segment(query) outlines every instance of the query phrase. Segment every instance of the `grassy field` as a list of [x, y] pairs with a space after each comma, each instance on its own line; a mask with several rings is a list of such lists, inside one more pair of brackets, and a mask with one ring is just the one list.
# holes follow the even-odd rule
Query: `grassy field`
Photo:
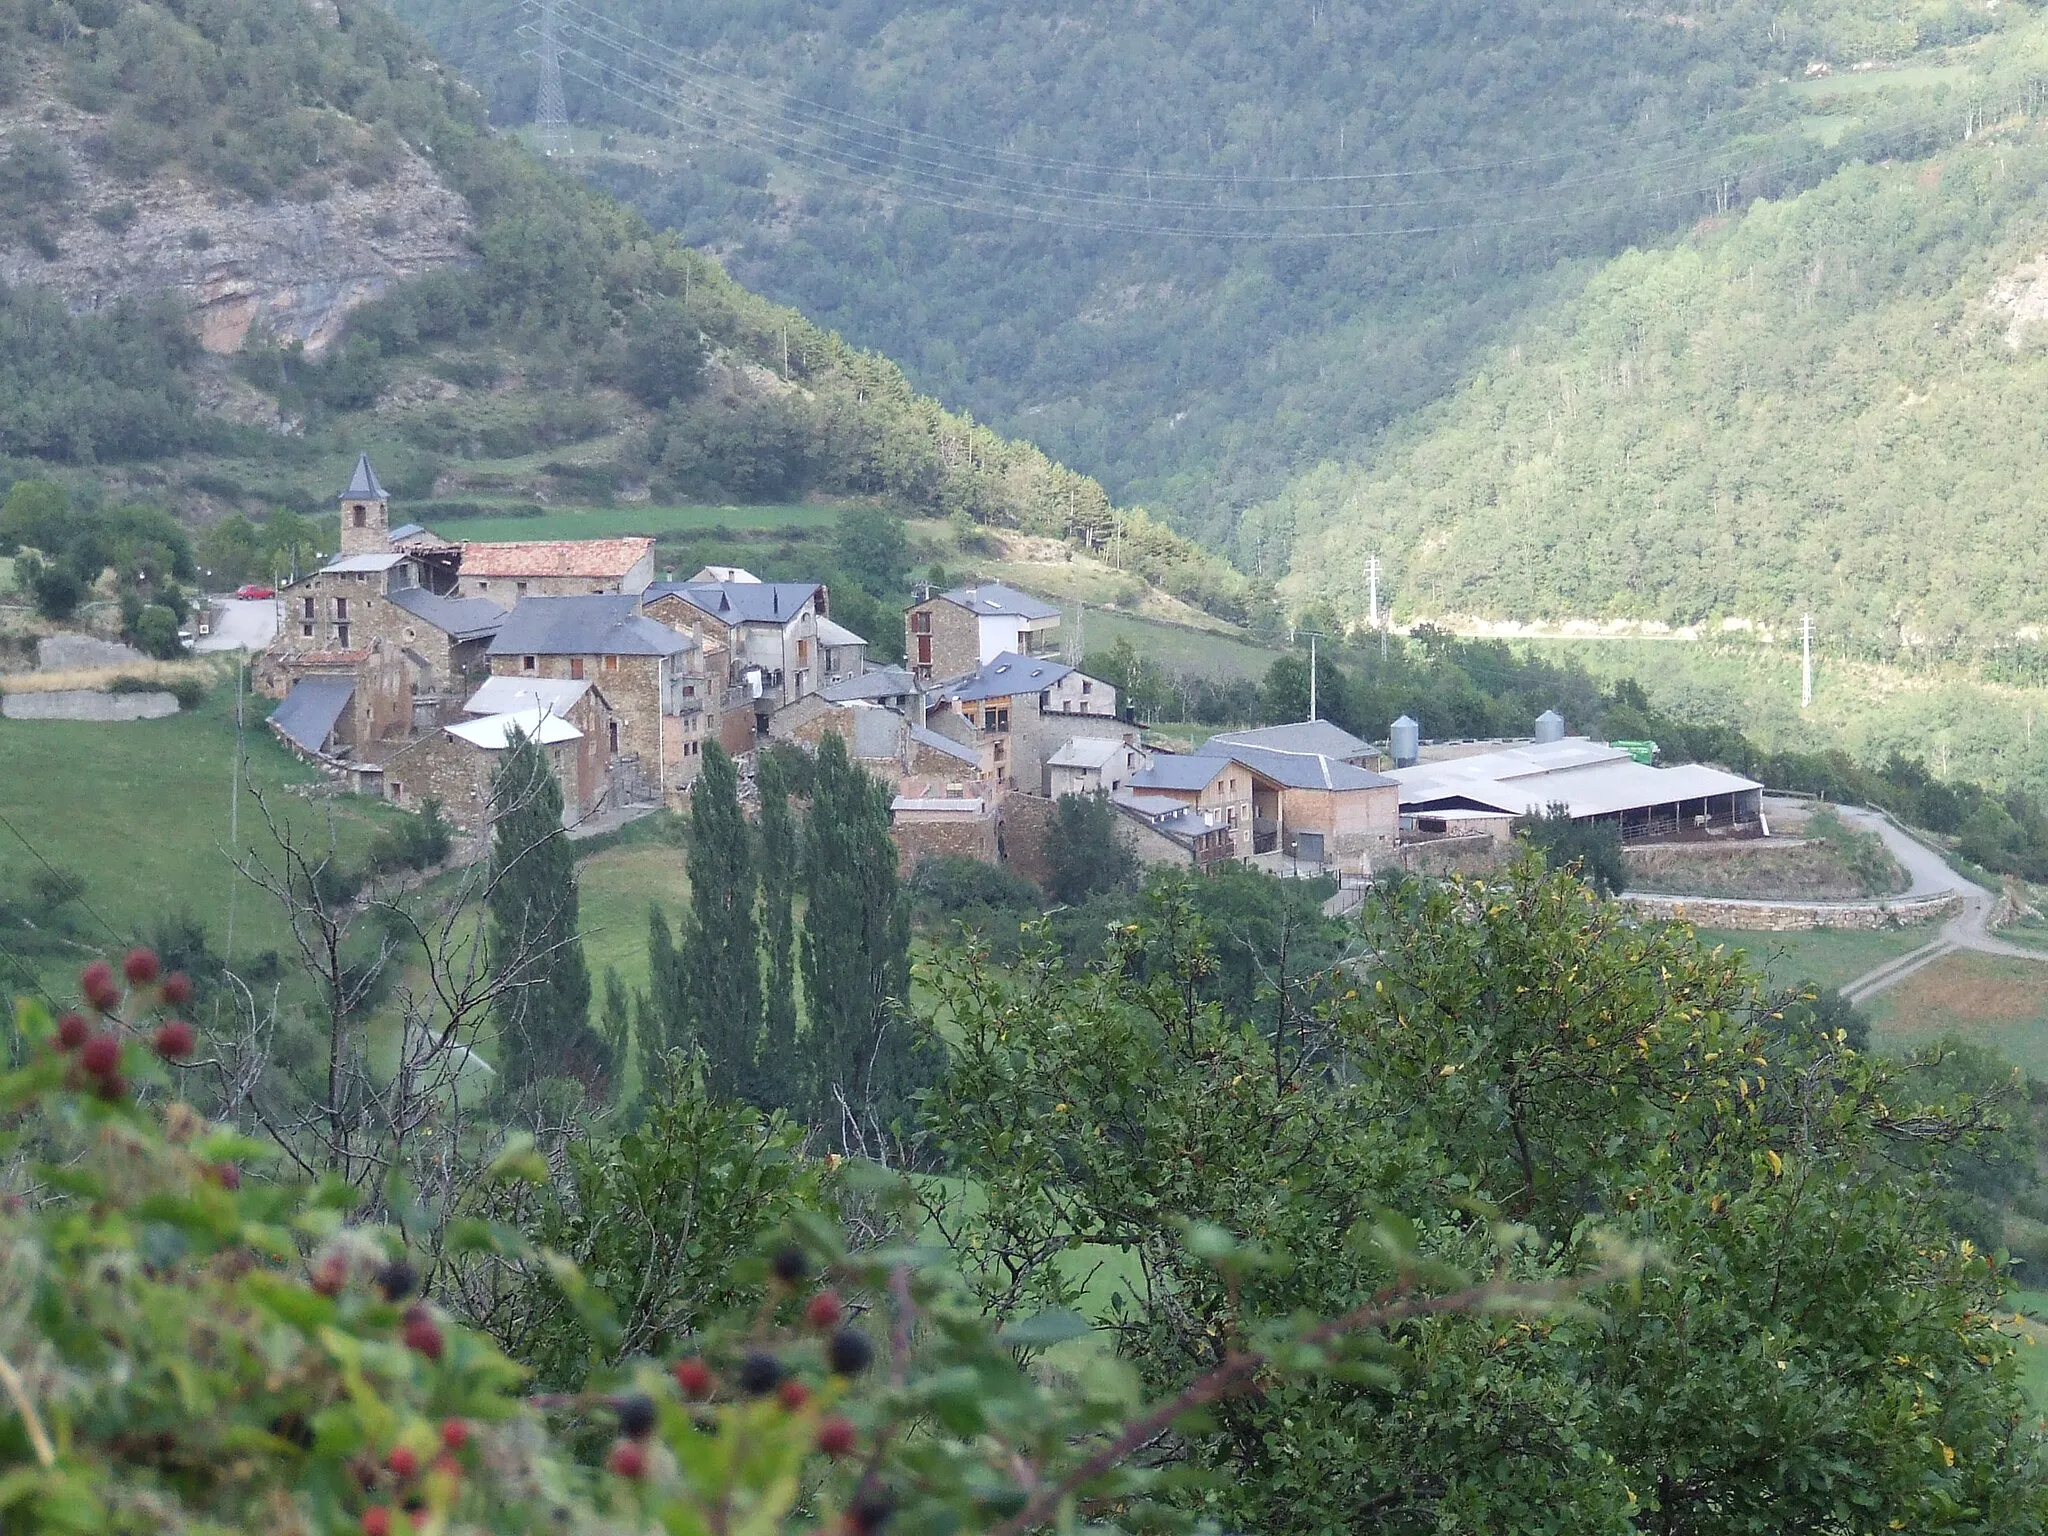
[[[197, 709], [160, 720], [105, 724], [0, 720], [0, 809], [15, 830], [0, 825], [0, 878], [17, 890], [41, 858], [83, 880], [96, 942], [124, 942], [167, 914], [189, 911], [202, 922], [215, 949], [226, 945], [229, 912], [234, 911], [234, 955], [242, 958], [286, 943], [285, 923], [273, 904], [238, 879], [230, 866], [231, 776], [236, 740], [233, 687], [223, 684]], [[259, 792], [279, 819], [303, 837], [353, 856], [366, 846], [376, 828], [403, 813], [354, 797], [308, 799], [287, 789], [319, 781], [319, 773], [291, 757], [261, 724], [270, 702], [250, 700], [246, 771], [239, 807], [241, 846], [259, 848], [267, 842]]]
[[1092, 653], [1112, 648], [1120, 639], [1127, 639], [1135, 650], [1168, 669], [1208, 677], [1262, 680], [1279, 653], [1222, 633], [1199, 630], [1125, 614], [1090, 609], [1084, 619], [1086, 648]]
[[578, 863], [581, 920], [587, 962], [599, 999], [606, 967], [614, 967], [630, 991], [643, 990], [648, 984], [647, 944], [649, 903], [659, 902], [673, 934], [677, 932], [690, 895], [683, 848], [665, 844], [632, 844], [610, 848]]
[[1901, 1050], [1950, 1034], [1994, 1049], [2033, 1076], [2048, 1077], [2048, 963], [1970, 953], [1945, 956], [1873, 999], [1865, 1008], [1872, 1018], [1873, 1045]]
[[771, 506], [691, 505], [657, 506], [557, 507], [540, 516], [479, 517], [442, 520], [436, 525], [429, 510], [424, 519], [443, 537], [463, 540], [496, 541], [555, 539], [591, 539], [635, 535], [663, 536], [725, 529], [740, 531], [828, 528], [838, 521], [837, 507], [795, 504]]
[[1923, 946], [1935, 935], [1929, 926], [1882, 930], [1813, 930], [1789, 933], [1765, 933], [1730, 930], [1697, 929], [1702, 941], [1745, 952], [1751, 964], [1762, 969], [1773, 987], [1790, 987], [1806, 980], [1824, 988], [1837, 988], [1879, 965]]
[[[2048, 1416], [2048, 1292], [2019, 1289], [2007, 1293], [2007, 1301], [2014, 1309], [2013, 1330], [2018, 1340], [2017, 1360], [2021, 1387], [2038, 1412]], [[2040, 1421], [2048, 1427], [2048, 1417]]]

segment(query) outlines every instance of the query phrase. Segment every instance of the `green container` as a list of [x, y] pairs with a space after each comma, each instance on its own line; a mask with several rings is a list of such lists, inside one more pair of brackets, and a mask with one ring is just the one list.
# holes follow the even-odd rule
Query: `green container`
[[1626, 752], [1635, 762], [1652, 767], [1658, 754], [1658, 744], [1653, 741], [1618, 741], [1609, 742], [1612, 747]]

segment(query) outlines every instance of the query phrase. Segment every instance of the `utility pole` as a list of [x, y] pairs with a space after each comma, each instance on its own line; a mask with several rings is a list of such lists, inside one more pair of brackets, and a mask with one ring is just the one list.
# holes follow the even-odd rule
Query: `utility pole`
[[1802, 617], [1802, 709], [1809, 708], [1812, 702], [1812, 667], [1811, 656], [1812, 616], [1809, 614]]
[[1310, 684], [1310, 693], [1308, 719], [1312, 722], [1317, 719], [1317, 673], [1316, 650], [1317, 632], [1309, 632], [1311, 647]]
[[1380, 570], [1379, 557], [1375, 554], [1368, 557], [1367, 569], [1369, 588], [1369, 624], [1376, 629], [1379, 625], [1378, 585]]
[[540, 0], [539, 51], [540, 78], [536, 106], [536, 144], [542, 155], [549, 157], [569, 153], [571, 148], [559, 65], [560, 49], [557, 37], [556, 0]]

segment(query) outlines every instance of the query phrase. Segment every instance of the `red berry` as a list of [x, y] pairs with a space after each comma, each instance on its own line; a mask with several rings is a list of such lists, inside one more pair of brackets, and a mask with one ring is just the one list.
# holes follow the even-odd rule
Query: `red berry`
[[160, 971], [159, 959], [155, 952], [145, 947], [138, 947], [129, 951], [123, 959], [123, 972], [129, 982], [135, 985], [146, 985], [156, 981]]
[[346, 1284], [348, 1269], [346, 1260], [340, 1253], [330, 1252], [324, 1256], [315, 1267], [310, 1280], [311, 1288], [321, 1295], [331, 1298], [339, 1294]]
[[451, 1454], [444, 1452], [436, 1457], [431, 1470], [450, 1479], [459, 1479], [462, 1473], [461, 1463]]
[[714, 1379], [711, 1371], [701, 1358], [690, 1357], [677, 1362], [672, 1371], [680, 1389], [690, 1399], [701, 1400], [709, 1396], [713, 1388]]
[[167, 1060], [181, 1060], [191, 1055], [196, 1045], [195, 1031], [190, 1023], [181, 1019], [172, 1019], [161, 1025], [156, 1033], [154, 1043], [157, 1054]]
[[803, 1410], [810, 1398], [810, 1389], [802, 1382], [793, 1378], [784, 1381], [777, 1389], [777, 1395], [785, 1408], [793, 1412]]
[[68, 1051], [78, 1049], [92, 1036], [91, 1024], [81, 1015], [75, 1012], [67, 1012], [60, 1018], [57, 1039], [61, 1048]]
[[838, 1326], [843, 1316], [843, 1307], [836, 1290], [826, 1289], [814, 1296], [806, 1306], [805, 1317], [810, 1326], [821, 1331], [828, 1331]]
[[110, 964], [102, 960], [93, 962], [84, 968], [80, 980], [81, 994], [92, 1007], [102, 1013], [111, 1012], [119, 1003], [121, 993]]
[[181, 971], [170, 973], [164, 980], [161, 988], [163, 1000], [168, 1004], [174, 1006], [183, 1006], [191, 1001], [193, 994], [193, 985], [189, 977]]
[[401, 1480], [407, 1480], [413, 1477], [418, 1469], [418, 1456], [410, 1447], [399, 1445], [392, 1450], [386, 1460], [387, 1467], [395, 1477]]
[[431, 1360], [438, 1361], [443, 1353], [444, 1341], [441, 1331], [432, 1317], [424, 1308], [414, 1307], [406, 1314], [402, 1334], [404, 1344]]
[[208, 1175], [221, 1187], [231, 1192], [239, 1190], [241, 1183], [241, 1177], [238, 1165], [231, 1162], [222, 1162], [213, 1166]]
[[361, 1529], [365, 1536], [388, 1536], [392, 1529], [392, 1518], [390, 1509], [383, 1506], [373, 1506], [365, 1510], [361, 1518]]
[[471, 1432], [469, 1424], [464, 1419], [450, 1418], [443, 1422], [440, 1429], [440, 1435], [443, 1446], [450, 1452], [460, 1452], [468, 1445]]
[[80, 1061], [85, 1070], [94, 1076], [103, 1077], [114, 1072], [119, 1065], [120, 1047], [118, 1039], [111, 1034], [101, 1033], [88, 1038], [81, 1048]]
[[647, 1454], [643, 1445], [633, 1440], [622, 1440], [614, 1446], [608, 1458], [608, 1466], [615, 1475], [634, 1480], [644, 1478], [647, 1472]]
[[129, 1085], [118, 1072], [96, 1079], [95, 1091], [102, 1100], [112, 1103], [125, 1099]]
[[840, 1415], [832, 1415], [824, 1419], [818, 1427], [816, 1439], [817, 1448], [828, 1457], [838, 1458], [850, 1454], [856, 1444], [856, 1431], [850, 1420]]

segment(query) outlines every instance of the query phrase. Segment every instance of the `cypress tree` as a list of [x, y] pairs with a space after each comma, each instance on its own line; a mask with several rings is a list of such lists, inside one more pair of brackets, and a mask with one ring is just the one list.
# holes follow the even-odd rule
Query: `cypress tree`
[[757, 886], [753, 867], [750, 832], [739, 808], [736, 766], [715, 741], [705, 745], [702, 768], [691, 792], [691, 840], [688, 863], [692, 902], [681, 946], [681, 970], [685, 992], [685, 1015], [708, 1060], [708, 1085], [715, 1098], [736, 1099], [753, 1089], [761, 1019], [760, 949], [755, 914]]
[[613, 1065], [610, 1049], [590, 1024], [591, 983], [578, 933], [579, 895], [572, 851], [562, 828], [563, 799], [560, 788], [538, 744], [515, 731], [493, 777], [488, 946], [491, 965], [504, 987], [496, 1008], [502, 1088], [514, 1092], [548, 1076], [574, 1078], [595, 1096], [606, 1089]]
[[757, 779], [761, 797], [759, 870], [762, 899], [761, 921], [765, 963], [763, 1020], [756, 1097], [771, 1107], [795, 1109], [802, 1105], [804, 1089], [798, 1078], [796, 1059], [797, 991], [794, 908], [800, 850], [783, 771], [776, 754], [762, 753]]
[[808, 896], [801, 955], [808, 1012], [811, 1118], [824, 1127], [838, 1122], [840, 1094], [869, 1131], [886, 1126], [903, 1108], [914, 1081], [909, 1030], [900, 1013], [909, 985], [909, 909], [897, 885], [897, 851], [889, 833], [889, 796], [882, 784], [851, 762], [839, 736], [827, 732], [818, 753], [810, 814], [806, 817], [803, 868]]
[[687, 1051], [692, 1040], [687, 991], [680, 957], [669, 926], [658, 903], [650, 902], [648, 951], [650, 983], [638, 1033], [645, 1057]]

